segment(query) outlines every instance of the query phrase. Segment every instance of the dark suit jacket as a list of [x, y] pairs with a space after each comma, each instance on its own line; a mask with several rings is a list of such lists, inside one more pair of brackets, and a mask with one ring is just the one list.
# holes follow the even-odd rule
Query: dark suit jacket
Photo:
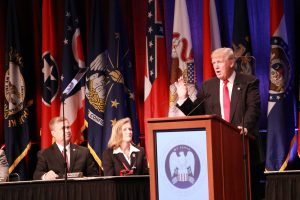
[[[38, 159], [36, 168], [33, 177], [35, 179], [40, 179], [44, 174], [50, 170], [52, 170], [62, 178], [65, 171], [64, 168], [64, 159], [57, 145], [53, 144], [48, 148], [44, 150], [38, 152]], [[97, 167], [89, 151], [86, 147], [79, 146], [71, 143], [70, 148], [70, 167], [69, 172], [82, 172], [84, 176], [98, 176], [99, 172]]]
[[[244, 120], [245, 126], [250, 134], [253, 133], [256, 128], [258, 119], [260, 115], [260, 100], [259, 85], [259, 81], [255, 76], [236, 73], [231, 96], [230, 115], [230, 122], [235, 125], [242, 125], [242, 118], [244, 114]], [[203, 82], [201, 89], [194, 103], [188, 98], [181, 106], [178, 106], [186, 115], [204, 99], [203, 103], [189, 115], [210, 114], [215, 114], [221, 117], [220, 94], [219, 95], [220, 87], [220, 80], [216, 77], [215, 77], [207, 81]]]
[[144, 148], [135, 146], [137, 148], [141, 151], [137, 152], [133, 152], [131, 155], [131, 162], [130, 166], [126, 159], [122, 153], [117, 154], [113, 154], [113, 149], [106, 149], [103, 153], [103, 158], [102, 162], [105, 176], [118, 176], [120, 175], [120, 171], [125, 169], [124, 165], [123, 167], [123, 163], [125, 164], [128, 169], [133, 169], [133, 167], [135, 167], [134, 174], [137, 175], [141, 175], [148, 174], [148, 169], [147, 160], [146, 160]]

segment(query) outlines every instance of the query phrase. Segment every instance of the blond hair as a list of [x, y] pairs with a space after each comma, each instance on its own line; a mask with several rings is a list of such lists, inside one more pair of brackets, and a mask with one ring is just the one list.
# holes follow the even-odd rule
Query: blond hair
[[222, 58], [230, 60], [234, 60], [235, 59], [233, 51], [231, 48], [217, 48], [219, 49], [215, 49], [211, 54], [211, 59], [216, 58], [222, 57]]
[[54, 126], [58, 123], [62, 122], [67, 120], [67, 119], [60, 116], [59, 117], [55, 117], [50, 120], [49, 125], [50, 130], [53, 131], [54, 130]]
[[112, 148], [114, 149], [118, 148], [121, 144], [123, 139], [122, 128], [123, 125], [129, 123], [131, 124], [131, 121], [129, 117], [118, 120], [113, 126], [112, 129], [111, 136], [108, 142], [108, 148]]

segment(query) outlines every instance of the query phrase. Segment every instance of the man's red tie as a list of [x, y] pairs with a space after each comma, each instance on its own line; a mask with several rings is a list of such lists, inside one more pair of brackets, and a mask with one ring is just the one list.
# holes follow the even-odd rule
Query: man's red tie
[[[62, 154], [64, 159], [67, 164], [67, 169], [69, 170], [68, 156], [67, 153], [65, 155], [64, 150], [62, 150]], [[67, 151], [67, 150], [66, 149], [66, 151]]]
[[223, 105], [224, 113], [224, 117], [226, 121], [230, 122], [230, 102], [229, 91], [227, 86], [228, 80], [224, 80], [223, 83], [224, 84], [223, 87]]

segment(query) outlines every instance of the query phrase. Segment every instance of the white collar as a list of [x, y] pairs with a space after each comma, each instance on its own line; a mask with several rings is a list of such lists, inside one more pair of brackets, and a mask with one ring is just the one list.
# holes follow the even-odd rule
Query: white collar
[[229, 78], [227, 79], [229, 83], [231, 83], [233, 85], [236, 75], [236, 73], [234, 70], [233, 72]]
[[[65, 148], [61, 145], [57, 143], [56, 144], [58, 147], [61, 153], [64, 149]], [[66, 144], [66, 148], [67, 152], [71, 152], [69, 151], [70, 149], [70, 142], [67, 146]]]
[[[130, 149], [129, 154], [130, 156], [132, 152], [139, 152], [140, 150], [135, 147], [131, 144], [130, 145], [129, 151]], [[113, 154], [123, 153], [124, 155], [124, 153], [120, 147], [116, 148], [118, 149], [113, 150]]]

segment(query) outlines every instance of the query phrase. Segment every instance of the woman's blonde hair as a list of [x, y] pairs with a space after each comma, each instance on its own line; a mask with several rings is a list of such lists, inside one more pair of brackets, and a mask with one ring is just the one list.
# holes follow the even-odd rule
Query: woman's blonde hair
[[113, 126], [112, 129], [111, 136], [108, 142], [108, 148], [112, 148], [114, 149], [118, 148], [121, 145], [123, 137], [122, 130], [122, 126], [125, 124], [130, 123], [131, 125], [131, 121], [129, 117], [118, 120]]

